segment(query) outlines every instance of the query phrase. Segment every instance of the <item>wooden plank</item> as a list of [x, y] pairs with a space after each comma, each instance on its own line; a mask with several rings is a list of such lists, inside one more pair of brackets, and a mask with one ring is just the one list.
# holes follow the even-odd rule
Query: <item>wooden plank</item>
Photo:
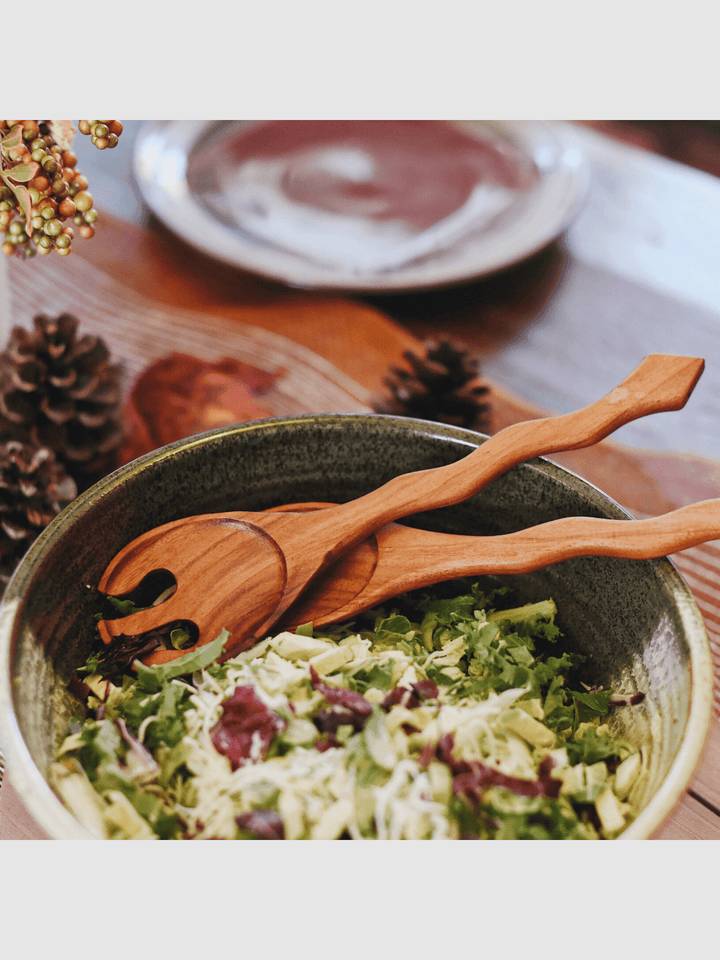
[[35, 840], [48, 838], [27, 811], [6, 775], [3, 780], [0, 792], [0, 840]]
[[709, 811], [704, 805], [694, 798], [686, 795], [672, 817], [664, 826], [653, 839], [658, 840], [720, 840], [720, 818]]
[[715, 719], [712, 725], [703, 756], [689, 789], [718, 812], [716, 816], [720, 817], [720, 719]]

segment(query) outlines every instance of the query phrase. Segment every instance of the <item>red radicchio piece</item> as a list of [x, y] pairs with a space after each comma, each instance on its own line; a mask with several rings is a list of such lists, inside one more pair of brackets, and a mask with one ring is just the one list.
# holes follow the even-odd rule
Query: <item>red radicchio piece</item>
[[329, 704], [335, 706], [341, 706], [365, 716], [369, 716], [372, 711], [372, 704], [360, 694], [348, 689], [332, 686], [321, 681], [314, 667], [310, 666], [310, 678], [313, 689], [321, 693]]
[[[268, 709], [256, 695], [252, 686], [246, 685], [237, 687], [231, 696], [222, 703], [222, 716], [211, 732], [212, 741], [218, 752], [229, 757], [233, 771], [251, 760], [263, 760], [275, 736], [286, 728], [286, 723], [279, 715]], [[259, 743], [259, 750], [253, 751], [253, 743]]]
[[334, 709], [318, 711], [314, 718], [314, 722], [319, 731], [328, 735], [331, 739], [334, 745], [337, 731], [340, 726], [352, 726], [355, 732], [362, 730], [368, 717], [351, 710], [346, 710], [339, 708], [332, 708]]
[[423, 700], [437, 698], [439, 692], [437, 684], [434, 680], [423, 680], [412, 684], [410, 688], [396, 687], [382, 700], [381, 707], [388, 712], [394, 706], [400, 704], [409, 709], [417, 708]]
[[160, 769], [151, 752], [142, 744], [140, 740], [129, 731], [125, 722], [122, 718], [116, 718], [115, 723], [119, 730], [123, 738], [129, 746], [129, 753], [133, 755], [137, 766], [143, 769], [150, 775], [158, 773]]
[[636, 705], [643, 701], [645, 697], [644, 692], [638, 692], [625, 696], [612, 694], [609, 702], [610, 706]]
[[426, 743], [422, 748], [418, 757], [419, 766], [423, 769], [427, 767], [433, 759], [440, 759], [437, 755], [437, 745], [430, 743]]
[[239, 828], [249, 833], [253, 833], [258, 840], [285, 840], [284, 824], [279, 814], [274, 811], [261, 809], [239, 814], [235, 818]]
[[98, 671], [103, 680], [110, 680], [117, 684], [125, 674], [130, 672], [131, 666], [137, 658], [142, 660], [159, 647], [166, 645], [171, 631], [183, 621], [174, 621], [155, 629], [135, 635], [119, 634], [113, 637], [110, 643], [103, 651], [98, 661]]
[[330, 706], [330, 710], [319, 710], [313, 721], [320, 732], [327, 735], [328, 740], [320, 740], [315, 745], [317, 749], [324, 750], [331, 746], [337, 746], [336, 734], [339, 726], [350, 725], [357, 732], [361, 731], [372, 711], [372, 704], [360, 694], [354, 691], [329, 685], [321, 681], [316, 671], [310, 666], [310, 676], [313, 689], [321, 693]]
[[457, 796], [463, 796], [476, 806], [481, 802], [484, 789], [493, 786], [503, 787], [517, 794], [530, 797], [537, 796], [558, 797], [562, 785], [562, 781], [552, 777], [551, 773], [554, 763], [552, 757], [547, 756], [540, 762], [538, 779], [530, 780], [506, 774], [479, 761], [458, 759], [453, 756], [454, 739], [453, 734], [449, 733], [440, 738], [434, 748], [429, 744], [424, 747], [420, 757], [421, 765], [426, 766], [433, 758], [448, 765], [453, 775], [453, 793]]

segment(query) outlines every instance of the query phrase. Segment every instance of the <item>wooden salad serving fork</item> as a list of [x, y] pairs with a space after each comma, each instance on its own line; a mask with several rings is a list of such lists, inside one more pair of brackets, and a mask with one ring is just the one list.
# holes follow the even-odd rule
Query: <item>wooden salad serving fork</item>
[[[398, 544], [400, 535], [382, 529], [401, 517], [458, 503], [472, 496], [508, 469], [532, 457], [591, 446], [624, 424], [651, 413], [682, 409], [704, 369], [703, 359], [651, 354], [608, 396], [574, 413], [515, 424], [495, 434], [463, 459], [442, 467], [401, 475], [355, 501], [313, 510], [274, 510], [200, 515], [176, 520], [142, 534], [121, 550], [109, 564], [98, 586], [101, 592], [114, 596], [129, 595], [153, 570], [168, 570], [176, 577], [177, 589], [165, 602], [122, 618], [99, 621], [99, 632], [105, 644], [115, 636], [141, 633], [175, 620], [193, 621], [200, 632], [195, 648], [214, 640], [224, 628], [231, 633], [224, 652], [246, 649], [282, 620], [316, 576], [357, 546], [378, 531], [377, 561], [372, 578], [341, 574], [346, 603], [367, 592], [367, 584], [386, 575], [394, 594], [409, 587], [396, 588], [389, 559], [380, 563], [381, 553]], [[433, 557], [426, 557], [423, 586], [453, 578], [461, 560], [439, 559], [433, 574]], [[492, 541], [506, 540], [514, 534], [498, 538], [454, 538], [455, 549], [472, 550], [478, 563]], [[186, 650], [158, 650], [147, 658], [148, 664], [169, 661], [190, 652]], [[571, 540], [565, 540], [545, 563], [576, 555]], [[593, 534], [588, 533], [580, 552], [595, 553]], [[583, 533], [577, 526], [564, 529], [572, 537]], [[482, 571], [473, 560], [473, 572], [491, 572], [484, 560]], [[595, 523], [585, 518], [568, 518], [568, 522]], [[555, 530], [550, 536], [555, 540], [563, 532]], [[627, 521], [599, 521], [626, 525]]]

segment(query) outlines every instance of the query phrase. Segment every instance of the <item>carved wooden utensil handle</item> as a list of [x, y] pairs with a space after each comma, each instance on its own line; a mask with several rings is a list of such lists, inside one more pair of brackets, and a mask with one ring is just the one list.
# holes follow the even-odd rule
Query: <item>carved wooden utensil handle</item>
[[485, 441], [479, 448], [457, 462], [437, 468], [407, 474], [394, 478], [376, 490], [349, 503], [334, 507], [331, 513], [338, 539], [331, 553], [334, 558], [386, 523], [410, 514], [452, 505], [470, 497], [511, 467], [533, 457], [590, 446], [625, 424], [649, 414], [681, 409], [687, 401], [704, 369], [704, 359], [690, 357], [656, 354], [646, 357], [628, 377], [605, 397], [575, 412], [511, 425]]

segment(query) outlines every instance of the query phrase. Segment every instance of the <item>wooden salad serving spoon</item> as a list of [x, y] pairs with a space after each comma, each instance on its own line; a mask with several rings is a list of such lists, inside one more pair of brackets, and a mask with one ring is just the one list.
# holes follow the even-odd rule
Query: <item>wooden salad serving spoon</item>
[[[703, 359], [668, 355], [650, 355], [608, 396], [574, 413], [514, 424], [495, 434], [464, 458], [448, 465], [398, 476], [361, 498], [325, 509], [299, 513], [276, 511], [210, 514], [176, 520], [144, 533], [121, 550], [109, 564], [98, 586], [101, 592], [114, 596], [128, 595], [154, 570], [170, 570], [177, 582], [176, 591], [165, 602], [123, 618], [99, 621], [99, 632], [105, 644], [115, 636], [142, 633], [175, 620], [193, 621], [200, 632], [195, 648], [215, 639], [224, 628], [231, 632], [225, 651], [235, 652], [248, 647], [277, 623], [316, 575], [376, 531], [401, 517], [458, 503], [472, 496], [509, 468], [535, 456], [590, 446], [630, 421], [652, 413], [683, 408], [704, 369]], [[189, 650], [162, 650], [149, 656], [147, 663], [164, 662], [186, 654]]]
[[[512, 533], [492, 536], [465, 536], [433, 532], [390, 523], [375, 533], [375, 561], [370, 571], [365, 557], [353, 550], [321, 574], [286, 612], [277, 625], [279, 629], [291, 629], [310, 622], [317, 627], [346, 620], [401, 593], [464, 576], [527, 573], [569, 558], [589, 556], [641, 559], [662, 557], [720, 537], [720, 498], [696, 503], [656, 517], [640, 520], [622, 520], [580, 517], [560, 518]], [[347, 582], [362, 584], [355, 596], [348, 596]], [[326, 504], [300, 504], [297, 508], [318, 509], [330, 506]]]

